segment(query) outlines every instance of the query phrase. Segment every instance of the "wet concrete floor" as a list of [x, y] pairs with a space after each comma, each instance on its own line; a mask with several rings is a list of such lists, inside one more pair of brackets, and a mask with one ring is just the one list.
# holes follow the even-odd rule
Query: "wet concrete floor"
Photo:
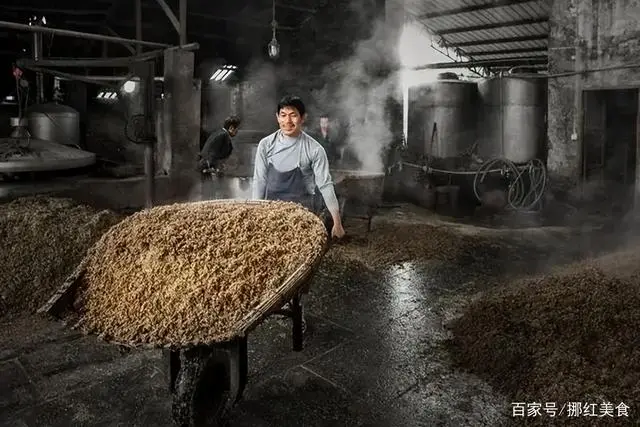
[[[358, 264], [324, 265], [318, 273], [305, 303], [311, 329], [302, 352], [292, 352], [290, 321], [272, 316], [249, 336], [249, 382], [243, 398], [231, 415], [230, 426], [500, 426], [510, 421], [510, 403], [477, 378], [453, 369], [443, 343], [447, 338], [446, 321], [454, 316], [473, 292], [484, 287], [472, 264], [465, 266], [439, 261], [422, 260], [369, 271]], [[159, 351], [137, 351], [122, 353], [116, 348], [66, 330], [61, 324], [30, 316], [0, 324], [0, 426], [171, 426], [171, 403]], [[567, 243], [566, 230], [489, 230], [466, 226], [456, 226], [462, 234], [492, 233], [511, 234], [526, 245], [556, 247], [560, 241]], [[374, 224], [378, 221], [407, 221], [419, 224], [439, 221], [419, 209], [403, 206], [375, 219]], [[511, 270], [518, 270], [512, 259], [493, 259], [496, 265], [508, 264]], [[524, 264], [531, 264], [529, 255], [521, 255]]]

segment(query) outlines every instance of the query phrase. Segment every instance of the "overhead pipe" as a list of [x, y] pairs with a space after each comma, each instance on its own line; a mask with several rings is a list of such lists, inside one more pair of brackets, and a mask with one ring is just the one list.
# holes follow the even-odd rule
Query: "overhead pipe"
[[[16, 63], [20, 66], [61, 67], [85, 67], [89, 68], [94, 67], [129, 67], [138, 62], [142, 62], [154, 59], [163, 55], [166, 49], [160, 49], [141, 54], [127, 57], [107, 58], [59, 59], [41, 59], [37, 61], [26, 59], [19, 59]], [[198, 43], [191, 43], [178, 48], [189, 51], [200, 49]]]
[[486, 60], [476, 60], [452, 62], [447, 62], [427, 64], [421, 66], [413, 67], [412, 70], [439, 69], [458, 68], [481, 67], [489, 67], [511, 64], [535, 64], [546, 63], [549, 59], [545, 56], [536, 56], [534, 57], [522, 57]]
[[136, 45], [160, 48], [172, 47], [169, 44], [154, 42], [117, 37], [83, 32], [46, 27], [34, 25], [28, 25], [5, 21], [0, 21], [0, 28], [5, 28], [30, 32], [54, 34], [55, 35], [64, 36], [119, 43], [128, 43]]
[[[43, 51], [43, 42], [42, 33], [34, 32], [33, 37], [32, 50], [33, 62], [39, 62], [41, 59]], [[40, 104], [44, 103], [44, 76], [42, 72], [36, 72], [36, 101]], [[36, 19], [31, 19], [28, 26], [31, 27], [36, 26]]]
[[[100, 85], [108, 87], [118, 91], [120, 85], [115, 85], [102, 82], [98, 80], [90, 78], [87, 76], [79, 75], [56, 71], [48, 69], [35, 66], [29, 66], [25, 65], [23, 68], [39, 73], [49, 74], [53, 76], [68, 80], [72, 80], [86, 83]], [[128, 80], [131, 76], [121, 78], [124, 80]]]

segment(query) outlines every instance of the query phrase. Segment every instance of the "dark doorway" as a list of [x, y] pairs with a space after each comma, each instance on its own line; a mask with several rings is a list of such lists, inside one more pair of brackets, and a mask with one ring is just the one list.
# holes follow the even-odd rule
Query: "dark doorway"
[[584, 92], [584, 107], [583, 160], [582, 181], [588, 198], [595, 198], [614, 212], [624, 213], [633, 207], [635, 188], [638, 116], [638, 89], [590, 90]]

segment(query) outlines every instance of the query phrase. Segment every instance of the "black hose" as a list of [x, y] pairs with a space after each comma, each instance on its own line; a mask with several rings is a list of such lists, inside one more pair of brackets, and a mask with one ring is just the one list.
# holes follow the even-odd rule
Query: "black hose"
[[508, 177], [513, 177], [509, 186], [507, 194], [507, 200], [508, 206], [515, 210], [530, 210], [534, 209], [544, 195], [547, 181], [547, 171], [542, 161], [538, 159], [532, 160], [523, 165], [517, 165], [513, 162], [504, 158], [496, 158], [486, 162], [476, 171], [473, 187], [476, 198], [480, 201], [481, 197], [478, 187], [484, 180], [487, 174], [498, 169]]
[[507, 205], [514, 210], [533, 210], [544, 195], [547, 182], [547, 172], [544, 163], [538, 159], [534, 159], [524, 164], [518, 165], [506, 158], [495, 158], [484, 163], [476, 170], [455, 171], [433, 168], [407, 162], [401, 162], [402, 165], [421, 169], [427, 173], [440, 173], [448, 175], [474, 175], [473, 191], [478, 201], [482, 200], [479, 187], [488, 174], [499, 173], [511, 179], [507, 194]]

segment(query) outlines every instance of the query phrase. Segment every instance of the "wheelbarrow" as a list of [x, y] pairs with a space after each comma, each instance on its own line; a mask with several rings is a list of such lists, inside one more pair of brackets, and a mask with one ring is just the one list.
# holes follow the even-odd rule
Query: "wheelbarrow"
[[[247, 382], [248, 372], [247, 340], [249, 333], [268, 317], [275, 314], [284, 315], [292, 319], [293, 351], [301, 351], [303, 347], [303, 325], [301, 295], [308, 292], [311, 279], [328, 248], [328, 243], [321, 251], [309, 255], [303, 263], [273, 292], [267, 293], [259, 303], [230, 328], [228, 336], [216, 342], [198, 342], [176, 345], [170, 342], [152, 346], [144, 343], [115, 341], [104, 334], [96, 334], [98, 339], [116, 345], [125, 350], [151, 348], [163, 350], [166, 376], [172, 399], [172, 416], [175, 423], [182, 427], [191, 427], [205, 423], [216, 426], [224, 423], [230, 411], [241, 398]], [[86, 257], [48, 301], [38, 312], [66, 322], [74, 329], [79, 325], [81, 318], [80, 310], [74, 305], [84, 285], [83, 279], [88, 261]], [[203, 394], [207, 401], [200, 404], [199, 399]], [[218, 200], [212, 203], [229, 201]]]

